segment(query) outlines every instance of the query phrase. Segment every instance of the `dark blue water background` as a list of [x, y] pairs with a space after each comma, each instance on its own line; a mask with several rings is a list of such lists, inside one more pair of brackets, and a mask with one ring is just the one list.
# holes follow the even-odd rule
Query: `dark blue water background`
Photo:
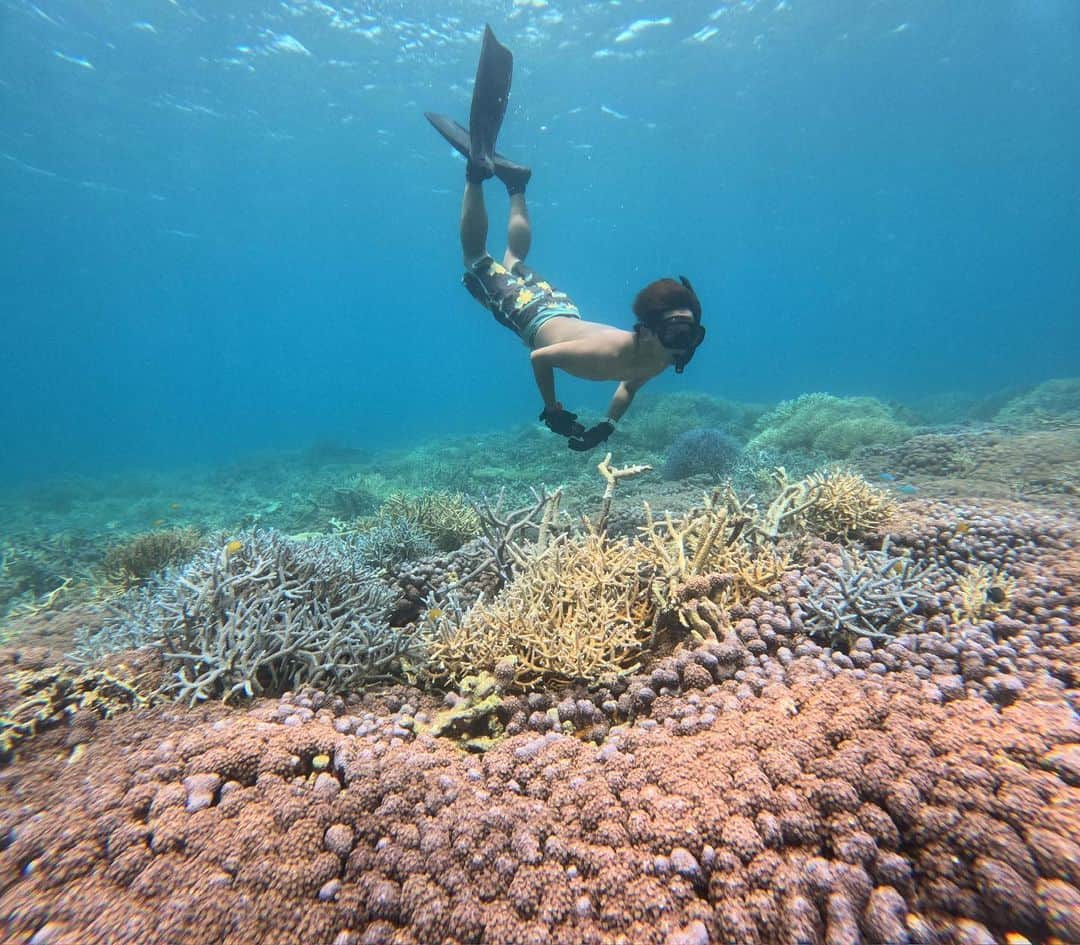
[[[328, 437], [356, 446], [404, 444], [442, 433], [496, 429], [534, 418], [540, 407], [524, 349], [461, 289], [457, 221], [463, 166], [421, 118], [425, 108], [464, 118], [484, 20], [516, 54], [515, 88], [500, 149], [533, 167], [534, 267], [576, 297], [586, 317], [629, 325], [629, 302], [639, 285], [666, 273], [689, 274], [704, 300], [708, 340], [684, 375], [654, 381], [656, 390], [693, 389], [735, 399], [772, 401], [814, 390], [909, 400], [949, 390], [978, 394], [1080, 372], [1080, 5], [1073, 0], [928, 0], [538, 2], [281, 3], [229, 0], [0, 0], [0, 479], [228, 459], [254, 449], [291, 449]], [[559, 394], [593, 421], [611, 387], [564, 382]], [[491, 186], [492, 249], [500, 253], [505, 196]]]

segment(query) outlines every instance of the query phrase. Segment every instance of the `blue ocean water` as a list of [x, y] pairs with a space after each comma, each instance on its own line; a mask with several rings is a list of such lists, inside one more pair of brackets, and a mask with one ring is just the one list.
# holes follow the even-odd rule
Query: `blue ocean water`
[[[524, 348], [461, 290], [457, 221], [463, 165], [421, 117], [426, 108], [464, 119], [484, 21], [516, 54], [515, 86], [499, 150], [535, 168], [529, 194], [536, 233], [530, 264], [575, 297], [587, 318], [629, 326], [633, 293], [658, 275], [686, 273], [702, 295], [709, 337], [684, 375], [653, 381], [656, 390], [692, 389], [738, 400], [773, 401], [814, 390], [908, 400], [946, 391], [985, 393], [1080, 372], [1080, 5], [1073, 0], [768, 0], [680, 0], [330, 3], [251, 0], [0, 0], [0, 480], [230, 458], [255, 449], [289, 449], [327, 438], [365, 448], [533, 421], [540, 407]], [[562, 382], [561, 399], [586, 413], [602, 410], [610, 388]], [[492, 249], [499, 253], [506, 197], [491, 187]]]

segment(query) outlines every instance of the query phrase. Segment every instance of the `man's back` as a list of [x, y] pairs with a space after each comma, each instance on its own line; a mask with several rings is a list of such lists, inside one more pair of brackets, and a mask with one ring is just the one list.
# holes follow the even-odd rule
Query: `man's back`
[[641, 335], [605, 324], [592, 322], [577, 318], [556, 317], [549, 320], [538, 331], [531, 361], [563, 370], [580, 379], [602, 381], [622, 381], [639, 385], [660, 373], [671, 364], [671, 355], [649, 335]]

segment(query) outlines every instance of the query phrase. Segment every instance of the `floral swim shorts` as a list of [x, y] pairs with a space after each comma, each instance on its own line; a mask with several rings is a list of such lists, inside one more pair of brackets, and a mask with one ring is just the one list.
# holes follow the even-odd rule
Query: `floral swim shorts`
[[497, 321], [514, 331], [528, 347], [533, 348], [538, 330], [553, 317], [581, 318], [578, 309], [568, 295], [556, 289], [519, 260], [510, 271], [488, 255], [484, 255], [463, 275], [463, 283], [473, 297], [492, 312]]

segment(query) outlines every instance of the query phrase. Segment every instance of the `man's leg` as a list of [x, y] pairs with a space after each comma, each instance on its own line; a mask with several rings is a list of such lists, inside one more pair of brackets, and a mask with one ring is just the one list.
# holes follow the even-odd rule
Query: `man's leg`
[[524, 192], [510, 194], [510, 206], [507, 235], [507, 248], [504, 258], [504, 265], [511, 270], [516, 262], [525, 260], [531, 246], [531, 226]]
[[460, 226], [460, 238], [465, 266], [469, 267], [480, 258], [486, 255], [486, 241], [488, 233], [488, 220], [481, 182], [466, 182], [461, 211]]

